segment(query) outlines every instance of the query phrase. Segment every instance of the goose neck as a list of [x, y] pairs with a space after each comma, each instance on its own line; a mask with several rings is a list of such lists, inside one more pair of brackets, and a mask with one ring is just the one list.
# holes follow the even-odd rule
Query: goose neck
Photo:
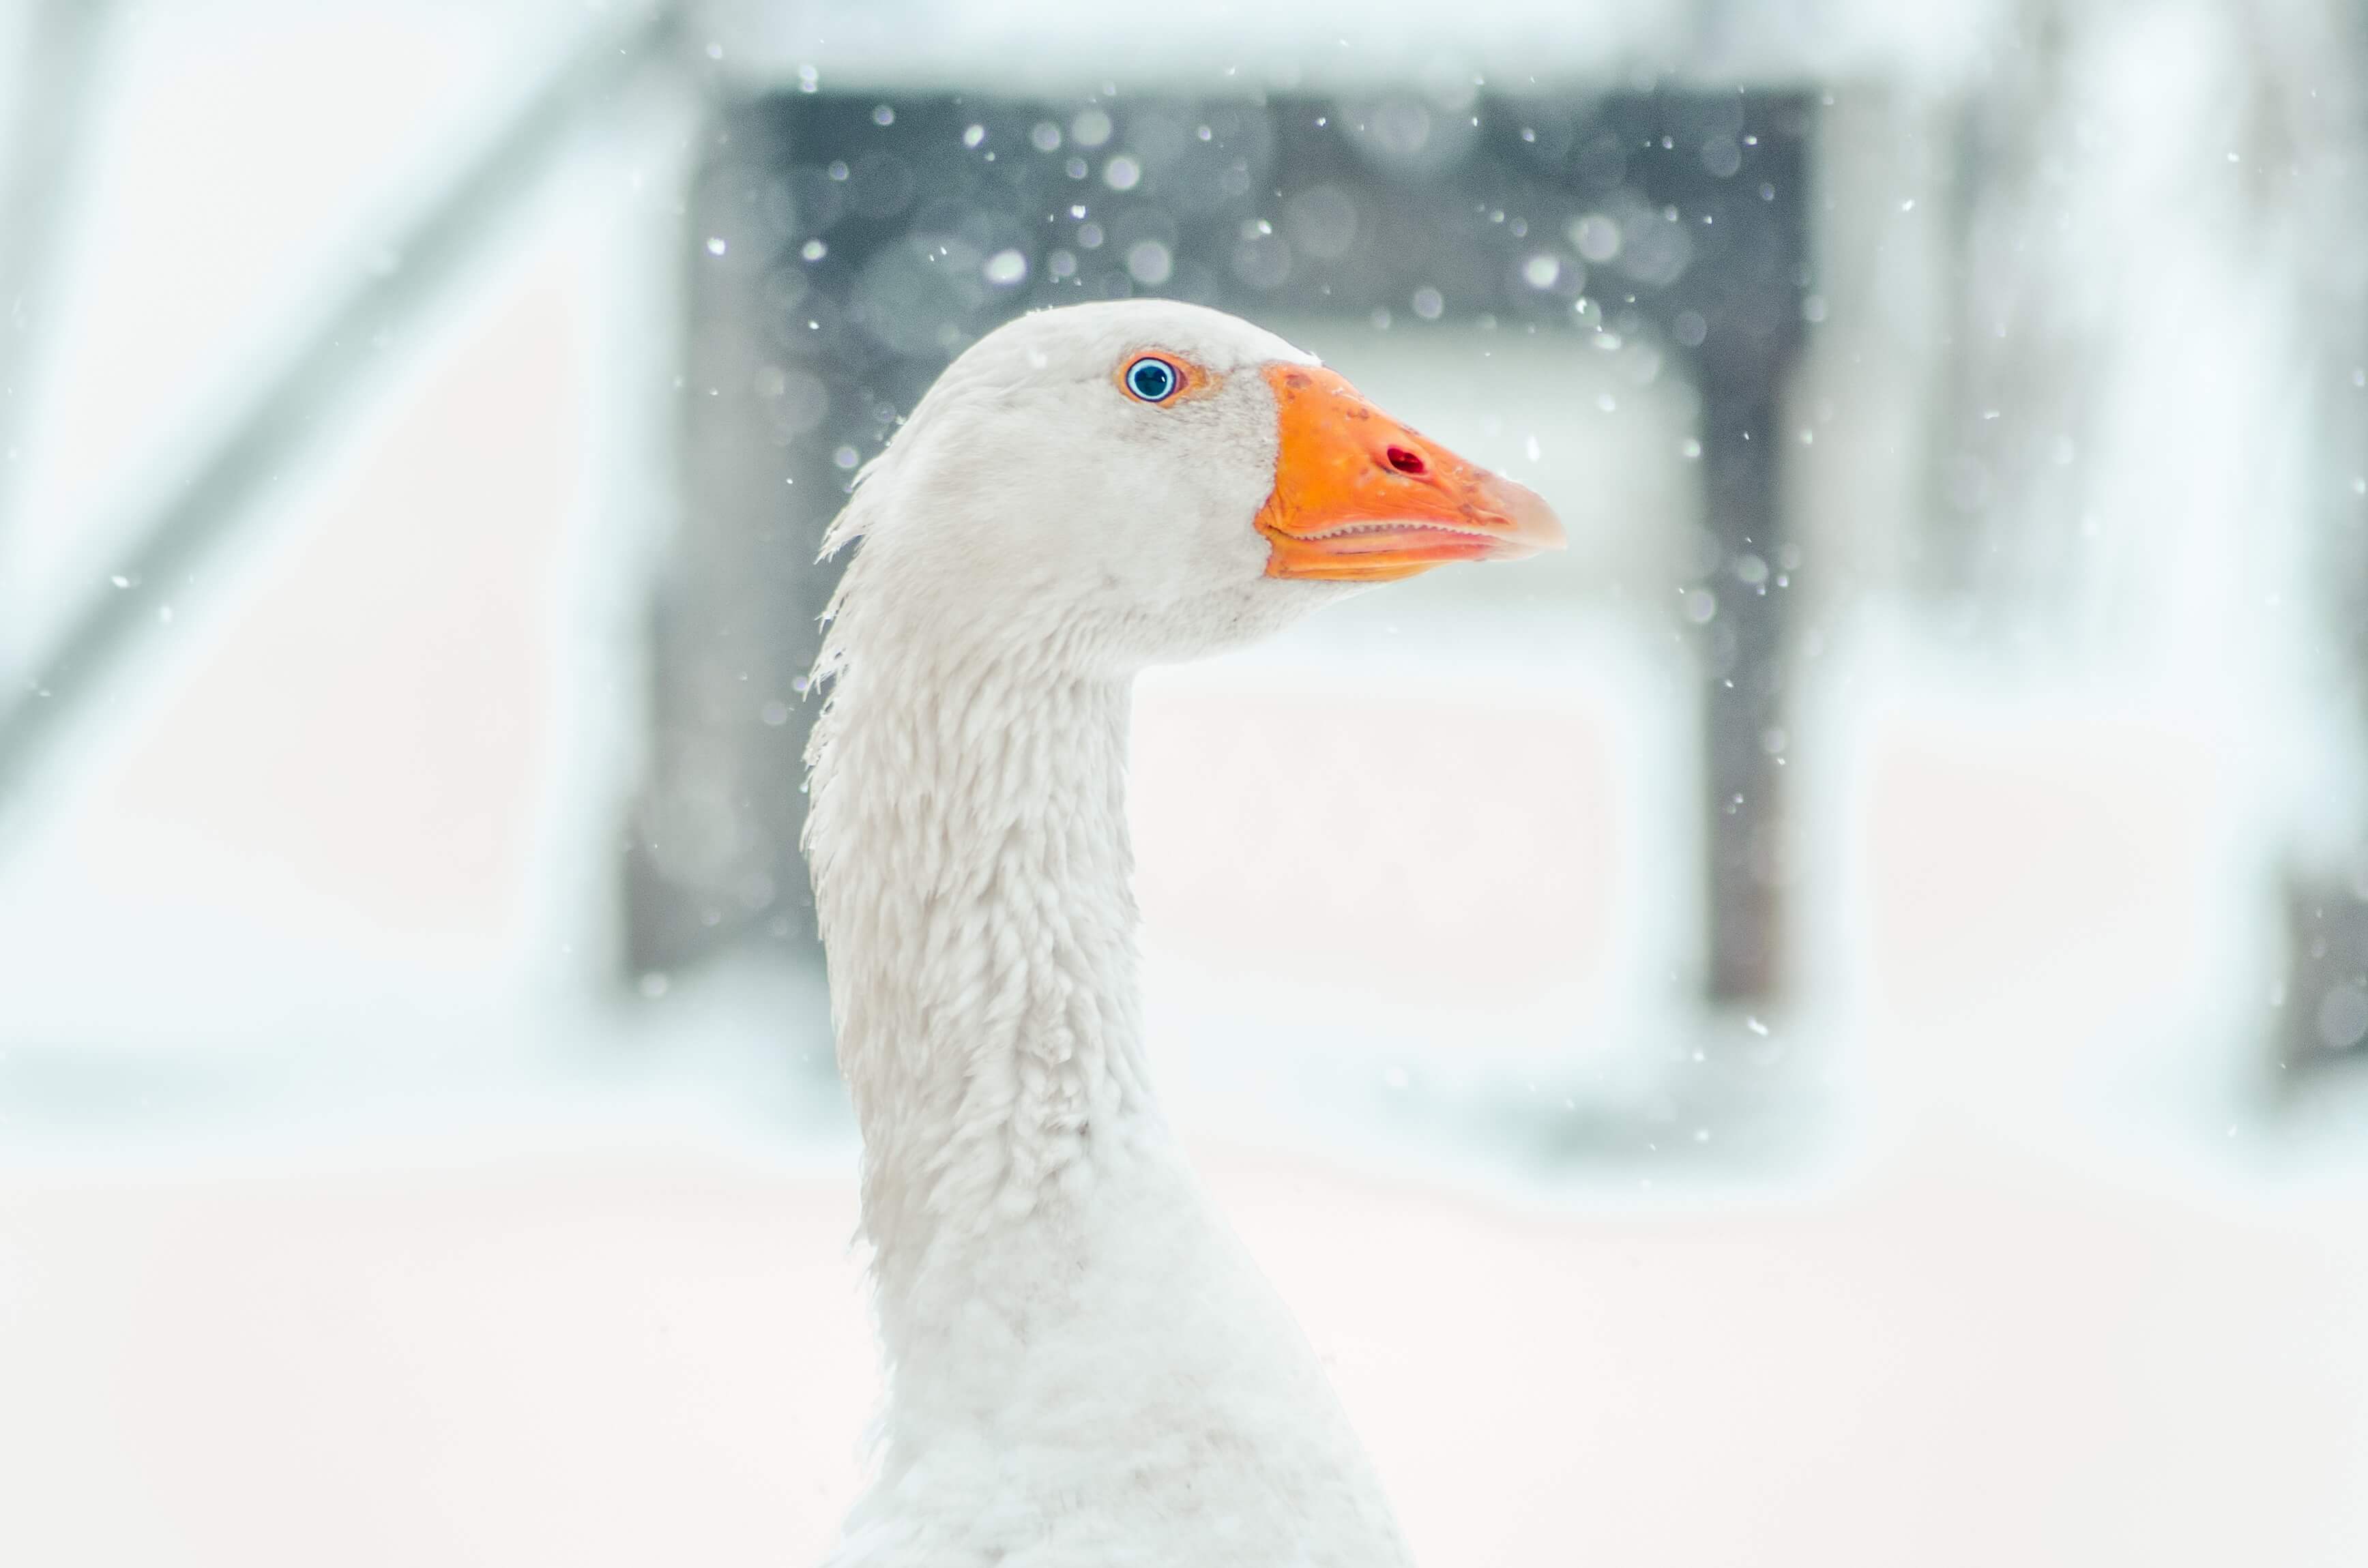
[[1098, 1154], [1156, 1119], [1142, 1059], [1124, 781], [1130, 683], [1112, 677], [1053, 677], [976, 659], [950, 664], [849, 661], [818, 733], [811, 834], [818, 910], [829, 959], [841, 1067], [850, 1087], [865, 1145], [864, 1223], [886, 1284], [945, 1237], [1030, 1216], [1091, 1184]]

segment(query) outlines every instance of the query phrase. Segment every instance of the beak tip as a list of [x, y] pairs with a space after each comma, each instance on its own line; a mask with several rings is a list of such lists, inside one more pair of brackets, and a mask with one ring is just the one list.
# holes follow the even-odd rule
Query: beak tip
[[1504, 509], [1513, 527], [1506, 540], [1510, 559], [1568, 548], [1567, 532], [1555, 513], [1543, 498], [1527, 488], [1508, 481], [1505, 483], [1508, 505]]

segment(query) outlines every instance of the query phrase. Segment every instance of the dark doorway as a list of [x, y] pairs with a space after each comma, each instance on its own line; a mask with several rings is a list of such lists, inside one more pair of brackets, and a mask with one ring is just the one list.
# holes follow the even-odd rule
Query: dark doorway
[[734, 107], [723, 119], [689, 216], [690, 292], [683, 393], [686, 508], [675, 556], [654, 610], [654, 763], [628, 847], [629, 961], [636, 971], [676, 967], [745, 940], [810, 953], [813, 918], [800, 852], [802, 748], [814, 709], [803, 697], [834, 574], [814, 559], [855, 466], [876, 451], [951, 357], [1004, 320], [1029, 309], [1135, 293], [1177, 296], [1247, 315], [1482, 318], [1504, 330], [1567, 335], [1576, 353], [1594, 333], [1657, 334], [1700, 392], [1705, 509], [1686, 588], [1716, 586], [1718, 611], [1694, 632], [1702, 674], [1706, 995], [1716, 1004], [1765, 1002], [1782, 983], [1781, 733], [1789, 584], [1798, 577], [1781, 504], [1778, 408], [1802, 333], [1812, 100], [1794, 94], [1668, 91], [1582, 98], [1184, 99], [1086, 96], [1062, 101], [783, 93]]

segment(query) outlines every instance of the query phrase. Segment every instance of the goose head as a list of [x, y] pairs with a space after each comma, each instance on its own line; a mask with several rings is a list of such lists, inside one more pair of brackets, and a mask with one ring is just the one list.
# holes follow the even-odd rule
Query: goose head
[[1378, 409], [1339, 375], [1272, 334], [1213, 310], [1169, 301], [1124, 301], [1042, 311], [1008, 323], [968, 349], [940, 376], [863, 482], [838, 536], [862, 536], [861, 596], [894, 599], [908, 632], [965, 650], [1010, 642], [1071, 665], [1114, 672], [1213, 651], [1258, 635], [1341, 593], [1461, 562], [1508, 559], [1564, 546], [1563, 528], [1539, 495], [1473, 463]]

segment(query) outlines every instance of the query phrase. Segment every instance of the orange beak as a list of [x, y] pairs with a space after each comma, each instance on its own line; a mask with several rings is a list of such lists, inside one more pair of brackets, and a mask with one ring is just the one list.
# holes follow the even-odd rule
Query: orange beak
[[1267, 574], [1275, 578], [1379, 583], [1404, 578], [1451, 562], [1520, 558], [1566, 545], [1565, 531], [1550, 507], [1532, 491], [1475, 466], [1383, 415], [1331, 369], [1273, 364], [1265, 369], [1278, 405], [1280, 437], [1273, 492], [1255, 521], [1271, 545]]

